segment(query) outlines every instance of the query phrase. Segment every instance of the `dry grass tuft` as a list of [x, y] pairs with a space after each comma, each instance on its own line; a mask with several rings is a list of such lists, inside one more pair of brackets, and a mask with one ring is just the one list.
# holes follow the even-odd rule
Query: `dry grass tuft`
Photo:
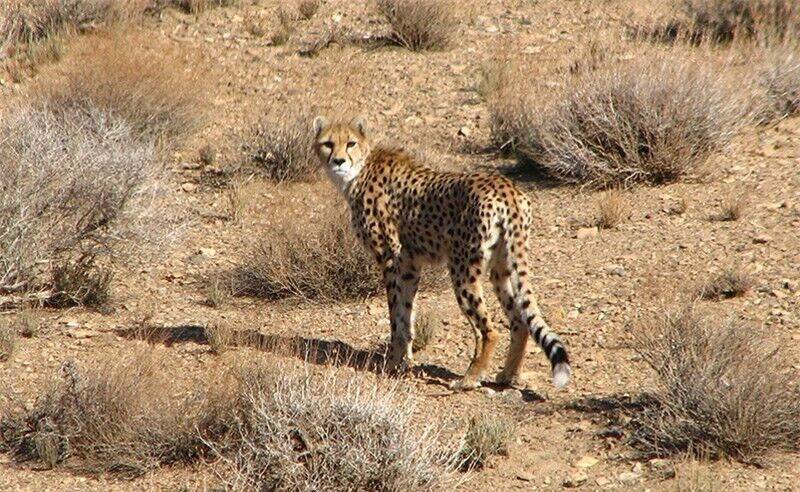
[[278, 11], [278, 28], [271, 34], [270, 39], [271, 44], [275, 46], [281, 46], [289, 42], [295, 30], [294, 24], [295, 20], [289, 12], [281, 7]]
[[683, 0], [680, 4], [681, 18], [674, 20], [672, 30], [677, 36], [696, 41], [706, 39], [716, 42], [727, 42], [737, 39], [755, 39], [765, 41], [786, 39], [797, 35], [800, 30], [800, 8], [794, 0]]
[[39, 460], [53, 466], [69, 458], [78, 459], [81, 470], [99, 473], [112, 472], [130, 476], [140, 475], [160, 465], [193, 459], [202, 448], [196, 428], [200, 419], [195, 412], [201, 407], [195, 400], [175, 400], [172, 392], [165, 391], [167, 382], [160, 360], [150, 350], [140, 350], [130, 357], [102, 362], [96, 366], [79, 368], [72, 361], [62, 364], [59, 378], [30, 407], [22, 405], [15, 409], [6, 409], [0, 421], [0, 446], [6, 449], [18, 460]]
[[708, 467], [693, 461], [677, 467], [675, 479], [669, 483], [668, 492], [719, 492], [728, 488]]
[[306, 110], [293, 113], [281, 114], [265, 120], [257, 126], [250, 143], [245, 145], [245, 149], [254, 163], [265, 172], [268, 178], [278, 182], [293, 181], [308, 181], [314, 179], [317, 175], [320, 167], [318, 159], [313, 150], [314, 136], [311, 125], [313, 118]]
[[107, 304], [110, 298], [110, 286], [113, 276], [111, 270], [96, 264], [96, 257], [90, 254], [82, 256], [76, 260], [55, 265], [52, 274], [52, 294], [47, 300], [47, 304], [52, 307], [61, 308], [76, 306], [81, 306], [99, 308]]
[[154, 138], [166, 145], [197, 130], [204, 120], [209, 84], [192, 59], [167, 46], [155, 45], [142, 35], [106, 34], [80, 38], [71, 49], [71, 56], [33, 89], [33, 97], [55, 111], [92, 107], [125, 121], [144, 138]]
[[795, 45], [786, 45], [768, 50], [761, 67], [760, 82], [765, 92], [766, 102], [762, 117], [764, 122], [769, 123], [800, 113], [800, 48]]
[[0, 175], [0, 290], [18, 291], [37, 287], [48, 273], [47, 264], [63, 254], [78, 251], [93, 253], [103, 252], [123, 240], [139, 242], [162, 235], [158, 220], [153, 220], [157, 204], [153, 199], [159, 191], [163, 169], [155, 160], [154, 144], [138, 140], [126, 122], [94, 108], [64, 109], [57, 114], [47, 109], [14, 107], [8, 109], [0, 124], [0, 164], [4, 171]]
[[445, 49], [450, 45], [458, 30], [460, 21], [457, 13], [458, 5], [450, 0], [375, 0], [378, 11], [386, 20], [391, 28], [389, 39], [393, 42], [410, 50], [416, 51]]
[[638, 428], [633, 438], [636, 444], [653, 455], [668, 455], [686, 453], [713, 458], [724, 457], [745, 461], [752, 461], [768, 453], [783, 450], [797, 450], [800, 445], [800, 382], [797, 374], [790, 364], [786, 364], [776, 343], [759, 330], [733, 318], [725, 320], [700, 315], [692, 305], [677, 311], [667, 311], [645, 323], [637, 335], [635, 348], [656, 374], [655, 404], [638, 417]]
[[307, 20], [312, 18], [316, 14], [319, 9], [321, 4], [321, 0], [299, 0], [297, 7], [299, 13], [302, 18]]
[[36, 310], [31, 308], [25, 308], [18, 312], [13, 324], [16, 331], [21, 336], [25, 338], [31, 338], [35, 337], [39, 334], [41, 321], [40, 316]]
[[743, 296], [753, 287], [755, 281], [751, 275], [742, 269], [736, 268], [727, 268], [709, 279], [697, 289], [697, 293], [698, 297], [708, 300], [713, 300], [728, 299]]
[[218, 308], [225, 304], [231, 295], [231, 288], [226, 279], [219, 276], [214, 276], [204, 281], [205, 304], [213, 308]]
[[506, 421], [496, 417], [474, 417], [470, 419], [461, 452], [463, 459], [462, 467], [466, 469], [482, 469], [493, 455], [508, 455], [508, 444], [514, 434], [514, 427]]
[[749, 193], [745, 192], [730, 192], [723, 200], [720, 207], [720, 212], [712, 217], [712, 219], [720, 221], [734, 221], [738, 220], [744, 216], [750, 202]]
[[209, 144], [206, 144], [198, 149], [198, 158], [201, 164], [205, 166], [210, 166], [215, 162], [217, 153], [213, 146]]
[[233, 395], [226, 394], [219, 398], [221, 409], [231, 413], [227, 420], [232, 426], [223, 438], [209, 441], [209, 445], [224, 465], [219, 473], [230, 490], [398, 490], [421, 491], [446, 489], [456, 484], [454, 453], [440, 443], [432, 427], [420, 426], [413, 423], [415, 402], [400, 390], [397, 383], [369, 382], [359, 378], [341, 378], [334, 369], [318, 377], [303, 371], [287, 371], [285, 367], [271, 367], [250, 363], [236, 368], [232, 384]]
[[748, 92], [724, 78], [713, 67], [692, 62], [680, 57], [651, 54], [632, 61], [615, 63], [596, 70], [567, 77], [564, 85], [544, 104], [533, 95], [538, 91], [523, 74], [501, 84], [499, 89], [489, 100], [493, 138], [499, 147], [514, 150], [519, 158], [521, 167], [542, 170], [559, 180], [602, 188], [629, 185], [638, 182], [652, 184], [668, 183], [703, 174], [708, 158], [727, 144], [749, 120]]
[[415, 320], [414, 326], [415, 330], [415, 336], [413, 342], [412, 350], [416, 352], [424, 350], [435, 338], [440, 326], [440, 320], [435, 317], [433, 313], [420, 309]]
[[197, 14], [201, 13], [213, 8], [218, 8], [238, 5], [238, 0], [166, 0], [166, 3], [170, 3], [176, 7], [188, 13]]
[[596, 220], [596, 224], [599, 228], [606, 229], [610, 229], [615, 227], [623, 221], [629, 219], [631, 214], [630, 205], [623, 193], [619, 190], [610, 190], [603, 193], [597, 204], [598, 214]]
[[9, 323], [1, 319], [0, 320], [0, 363], [10, 359], [16, 347], [18, 337], [16, 329]]
[[205, 337], [212, 352], [216, 354], [221, 354], [236, 344], [236, 331], [231, 324], [225, 321], [221, 321], [209, 325], [204, 328]]
[[[374, 261], [351, 231], [346, 213], [332, 213], [315, 222], [304, 231], [295, 230], [275, 231], [271, 237], [256, 247], [229, 276], [234, 294], [274, 299], [293, 297], [304, 299], [338, 300], [359, 298], [378, 292], [381, 284], [374, 268]], [[340, 211], [344, 206], [337, 204]]]

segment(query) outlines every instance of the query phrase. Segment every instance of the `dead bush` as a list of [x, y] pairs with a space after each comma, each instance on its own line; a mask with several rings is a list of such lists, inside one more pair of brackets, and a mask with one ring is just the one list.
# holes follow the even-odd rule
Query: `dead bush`
[[0, 120], [0, 202], [0, 291], [19, 291], [34, 287], [48, 274], [47, 264], [61, 255], [80, 250], [97, 253], [106, 251], [123, 240], [133, 241], [162, 236], [158, 220], [154, 220], [157, 204], [154, 200], [163, 176], [163, 167], [156, 162], [153, 144], [135, 138], [130, 124], [95, 108], [66, 109], [57, 115], [50, 110], [27, 107], [10, 107]]
[[185, 137], [199, 128], [204, 119], [209, 86], [198, 67], [198, 62], [170, 47], [155, 44], [141, 35], [106, 34], [83, 37], [71, 48], [71, 55], [33, 89], [33, 97], [55, 111], [93, 107], [115, 117], [123, 119], [145, 139], [155, 138], [163, 145], [172, 145], [181, 137]]
[[318, 176], [319, 160], [313, 151], [314, 135], [310, 123], [313, 119], [309, 112], [300, 111], [293, 114], [290, 112], [268, 118], [257, 125], [250, 142], [245, 146], [245, 150], [256, 165], [266, 173], [267, 177], [277, 182], [294, 181], [306, 181], [311, 180]]
[[783, 39], [797, 35], [800, 30], [800, 7], [794, 0], [683, 0], [680, 4], [680, 10], [683, 15], [673, 22], [679, 34], [691, 39], [709, 39], [716, 42], [727, 42], [737, 38], [756, 38], [762, 40]]
[[[230, 284], [234, 293], [270, 299], [293, 297], [305, 299], [337, 300], [358, 298], [378, 292], [381, 284], [374, 267], [374, 260], [351, 231], [347, 214], [338, 211], [325, 216], [304, 231], [296, 229], [277, 231], [254, 249], [230, 275]], [[337, 204], [340, 211], [346, 208], [341, 204]]]
[[768, 51], [761, 65], [760, 82], [765, 91], [766, 103], [763, 111], [762, 122], [769, 123], [800, 113], [800, 49], [796, 46], [782, 46]]
[[162, 3], [162, 8], [166, 4], [170, 4], [188, 13], [195, 14], [201, 13], [212, 8], [216, 8], [233, 6], [237, 4], [239, 0], [160, 0]]
[[752, 276], [745, 271], [739, 268], [730, 267], [715, 275], [710, 278], [697, 289], [697, 293], [698, 297], [708, 300], [715, 300], [726, 299], [743, 296], [752, 288], [755, 282]]
[[73, 261], [68, 261], [55, 265], [52, 272], [52, 294], [47, 300], [47, 305], [52, 307], [61, 308], [76, 306], [81, 306], [98, 308], [107, 304], [110, 298], [110, 286], [113, 276], [112, 271], [97, 264], [95, 255], [87, 254]]
[[227, 321], [220, 321], [209, 325], [204, 328], [204, 333], [207, 341], [212, 352], [216, 354], [220, 354], [224, 352], [230, 347], [235, 345], [236, 341], [236, 331]]
[[18, 336], [16, 331], [12, 325], [4, 320], [0, 320], [0, 363], [10, 359], [16, 347]]
[[77, 459], [76, 466], [85, 471], [138, 475], [164, 464], [190, 460], [203, 448], [196, 427], [200, 421], [195, 411], [203, 406], [191, 399], [176, 400], [167, 387], [160, 360], [150, 350], [138, 350], [132, 356], [121, 359], [104, 361], [93, 367], [80, 367], [69, 361], [62, 365], [59, 378], [41, 394], [32, 406], [21, 405], [16, 408], [6, 408], [0, 420], [0, 446], [18, 460], [41, 460], [53, 466], [69, 458]]
[[140, 17], [151, 4], [151, 0], [6, 0], [0, 13], [0, 52], [20, 44], [28, 44], [43, 40], [65, 31], [75, 31], [88, 29], [99, 24], [129, 20]]
[[463, 458], [462, 467], [469, 469], [482, 469], [493, 455], [508, 455], [508, 444], [514, 433], [513, 426], [497, 417], [474, 417], [470, 419], [461, 453]]
[[667, 311], [643, 324], [637, 334], [635, 348], [656, 375], [655, 403], [639, 415], [633, 441], [645, 451], [654, 455], [668, 455], [687, 452], [706, 457], [726, 457], [746, 461], [783, 449], [796, 450], [800, 445], [800, 384], [795, 370], [783, 359], [777, 342], [771, 342], [769, 334], [734, 318], [722, 319], [701, 315], [692, 305], [679, 310]]
[[459, 20], [457, 13], [458, 6], [450, 0], [376, 0], [378, 12], [387, 20], [391, 30], [389, 36], [391, 41], [410, 50], [416, 51], [445, 49], [450, 45], [458, 30]]
[[713, 220], [724, 221], [736, 221], [743, 217], [749, 205], [749, 193], [745, 192], [736, 192], [734, 191], [725, 196], [721, 204], [719, 213], [712, 217]]
[[457, 458], [450, 448], [442, 443], [433, 427], [414, 423], [414, 401], [394, 383], [372, 382], [350, 376], [342, 378], [338, 370], [330, 370], [319, 377], [307, 372], [278, 367], [268, 368], [251, 363], [235, 369], [232, 396], [227, 393], [218, 399], [223, 412], [231, 412], [226, 418], [230, 425], [221, 439], [209, 440], [209, 445], [224, 464], [219, 473], [230, 490], [399, 490], [418, 491], [447, 489], [458, 481], [453, 473]]
[[608, 229], [614, 228], [621, 222], [630, 218], [630, 206], [627, 200], [621, 191], [617, 190], [609, 190], [604, 193], [597, 203], [598, 214], [596, 220], [596, 224], [599, 228]]
[[298, 11], [301, 17], [306, 20], [311, 19], [315, 15], [319, 8], [321, 4], [321, 0], [299, 0], [297, 5]]
[[531, 84], [529, 77], [517, 77], [513, 83], [507, 83], [489, 100], [493, 138], [498, 147], [515, 150], [522, 168], [541, 169], [559, 180], [597, 187], [624, 186], [639, 182], [653, 184], [672, 182], [702, 174], [709, 156], [725, 147], [749, 119], [748, 92], [724, 78], [712, 66], [695, 63], [681, 57], [652, 54], [633, 61], [615, 63], [596, 70], [567, 77], [563, 85], [543, 103], [532, 95], [539, 90]]
[[426, 310], [420, 310], [414, 322], [415, 334], [412, 349], [415, 352], [422, 351], [434, 340], [439, 328], [440, 320], [435, 318], [433, 314]]

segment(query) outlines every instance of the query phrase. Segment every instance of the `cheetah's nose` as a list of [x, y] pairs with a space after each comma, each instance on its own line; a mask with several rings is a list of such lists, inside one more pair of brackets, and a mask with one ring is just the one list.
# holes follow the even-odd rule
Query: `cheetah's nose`
[[333, 158], [332, 161], [335, 165], [339, 166], [345, 163], [346, 159], [344, 158]]

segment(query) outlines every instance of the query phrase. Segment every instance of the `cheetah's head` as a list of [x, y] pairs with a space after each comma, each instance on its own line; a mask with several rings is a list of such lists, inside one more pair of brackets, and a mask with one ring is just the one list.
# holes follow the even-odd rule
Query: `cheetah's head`
[[363, 166], [370, 149], [370, 143], [367, 135], [365, 119], [357, 117], [348, 123], [329, 123], [324, 117], [317, 117], [314, 121], [314, 127], [316, 134], [314, 149], [332, 181], [343, 190], [347, 187], [358, 174]]

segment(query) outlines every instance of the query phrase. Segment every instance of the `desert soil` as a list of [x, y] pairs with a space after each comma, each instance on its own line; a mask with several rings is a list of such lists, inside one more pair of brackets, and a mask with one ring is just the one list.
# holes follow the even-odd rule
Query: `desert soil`
[[[315, 220], [334, 191], [325, 180], [283, 185], [256, 184], [241, 221], [225, 221], [226, 192], [213, 184], [214, 168], [242, 163], [242, 143], [253, 123], [287, 105], [313, 103], [331, 115], [339, 110], [365, 114], [379, 139], [427, 153], [436, 167], [450, 169], [507, 168], [512, 161], [482, 150], [489, 141], [488, 110], [474, 88], [482, 65], [500, 51], [515, 53], [538, 67], [537, 77], [555, 80], [594, 43], [624, 37], [624, 24], [643, 7], [633, 0], [554, 1], [491, 0], [482, 2], [450, 50], [418, 53], [392, 47], [330, 46], [311, 58], [298, 54], [328, 23], [345, 23], [366, 34], [383, 28], [360, 2], [328, 0], [313, 19], [299, 22], [293, 40], [277, 47], [247, 29], [255, 17], [272, 29], [279, 2], [266, 0], [190, 15], [171, 10], [144, 25], [149, 35], [201, 52], [214, 80], [212, 117], [205, 129], [171, 157], [173, 206], [189, 223], [178, 239], [153, 262], [118, 267], [110, 313], [82, 309], [44, 310], [41, 334], [23, 340], [11, 360], [0, 364], [0, 378], [11, 392], [30, 400], [56, 372], [63, 359], [91, 360], [101, 354], [125, 353], [143, 342], [123, 336], [144, 314], [153, 313], [152, 323], [165, 327], [200, 326], [224, 320], [235, 326], [281, 337], [302, 336], [313, 345], [338, 340], [354, 352], [372, 350], [388, 337], [388, 320], [381, 296], [353, 302], [318, 303], [232, 298], [217, 308], [207, 306], [199, 278], [233, 265], [264, 232], [277, 224], [304, 224]], [[656, 311], [677, 291], [692, 289], [696, 282], [728, 266], [738, 265], [755, 274], [757, 286], [744, 297], [718, 302], [703, 302], [703, 308], [762, 324], [790, 350], [796, 369], [800, 369], [800, 271], [800, 119], [790, 119], [773, 128], [752, 129], [736, 141], [730, 151], [713, 159], [713, 174], [703, 182], [636, 188], [629, 193], [632, 216], [616, 228], [578, 237], [577, 231], [592, 222], [600, 195], [576, 187], [519, 179], [537, 204], [533, 245], [533, 274], [543, 312], [571, 349], [574, 379], [564, 391], [553, 390], [545, 357], [531, 344], [523, 388], [453, 392], [446, 385], [465, 371], [472, 348], [471, 333], [446, 284], [426, 289], [419, 295], [422, 308], [436, 312], [443, 325], [432, 344], [416, 356], [420, 369], [403, 380], [420, 402], [421, 419], [449, 418], [466, 420], [473, 414], [495, 414], [514, 422], [518, 431], [507, 456], [497, 456], [462, 488], [475, 490], [556, 489], [572, 486], [585, 490], [604, 489], [660, 490], [673, 488], [690, 464], [686, 460], [642, 461], [612, 428], [607, 410], [621, 405], [652, 386], [651, 373], [629, 345], [640, 318]], [[211, 487], [215, 478], [202, 468], [165, 468], [132, 481], [36, 468], [0, 454], [0, 490], [164, 490]], [[725, 462], [694, 464], [725, 488], [800, 490], [800, 456], [776, 454], [761, 467]], [[214, 368], [218, 359], [203, 342], [191, 340], [155, 348], [165, 352], [169, 372], [187, 380]], [[751, 198], [745, 217], [732, 223], [709, 220], [729, 193], [745, 189]], [[206, 170], [197, 166], [197, 149], [207, 142], [218, 151], [218, 163]], [[689, 209], [682, 215], [668, 213], [670, 208], [685, 199]], [[325, 91], [335, 91], [335, 104], [325, 104]], [[504, 343], [493, 364], [499, 371]]]

